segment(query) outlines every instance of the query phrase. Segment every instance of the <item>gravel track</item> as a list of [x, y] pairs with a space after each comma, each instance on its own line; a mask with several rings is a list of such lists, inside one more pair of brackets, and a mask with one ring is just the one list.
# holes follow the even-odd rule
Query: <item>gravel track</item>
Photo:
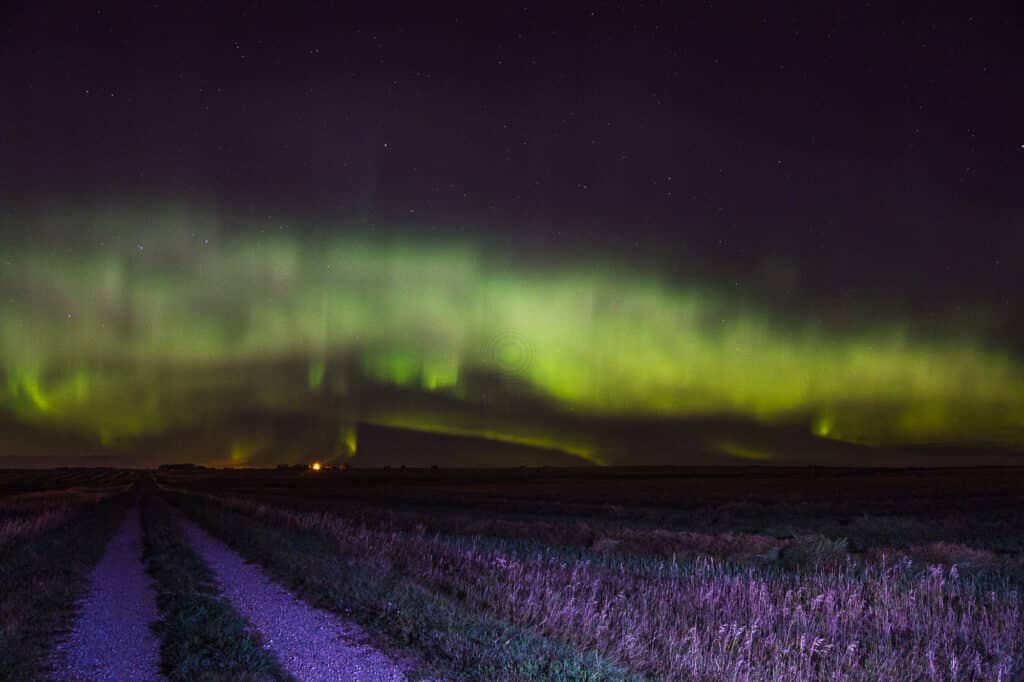
[[405, 682], [406, 678], [397, 665], [380, 652], [365, 643], [367, 634], [357, 625], [346, 622], [333, 613], [310, 606], [279, 585], [270, 581], [257, 565], [247, 563], [235, 552], [181, 515], [179, 521], [186, 536], [194, 549], [217, 577], [223, 595], [258, 632], [286, 671], [301, 681], [374, 682]]
[[159, 642], [149, 625], [160, 618], [150, 577], [145, 573], [142, 557], [142, 531], [138, 508], [129, 511], [120, 528], [111, 540], [93, 573], [89, 594], [81, 605], [81, 609], [71, 634], [56, 648], [53, 679], [63, 681], [114, 681], [118, 682], [162, 680], [159, 670]]

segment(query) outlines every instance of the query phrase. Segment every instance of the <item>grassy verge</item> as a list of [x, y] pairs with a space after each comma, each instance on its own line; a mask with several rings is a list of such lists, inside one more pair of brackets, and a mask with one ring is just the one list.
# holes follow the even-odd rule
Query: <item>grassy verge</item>
[[196, 497], [175, 495], [172, 499], [205, 528], [221, 538], [247, 558], [260, 562], [275, 578], [316, 606], [336, 611], [362, 624], [392, 647], [412, 652], [431, 664], [429, 669], [416, 672], [443, 676], [452, 680], [515, 680], [578, 681], [643, 679], [592, 653], [588, 653], [478, 609], [472, 595], [440, 594], [403, 572], [345, 557], [331, 540], [314, 531], [279, 525], [264, 519], [252, 517]]
[[171, 680], [289, 680], [269, 651], [263, 649], [259, 637], [229, 603], [220, 597], [212, 574], [189, 546], [172, 516], [172, 511], [163, 500], [150, 495], [143, 498], [142, 511], [147, 569], [156, 582], [161, 620], [157, 627], [161, 639], [161, 664], [163, 673]]
[[75, 602], [86, 593], [91, 572], [123, 517], [126, 501], [126, 495], [83, 508], [63, 524], [29, 541], [18, 542], [0, 550], [0, 680], [21, 680], [38, 679], [44, 675], [56, 638], [70, 626], [75, 610]]

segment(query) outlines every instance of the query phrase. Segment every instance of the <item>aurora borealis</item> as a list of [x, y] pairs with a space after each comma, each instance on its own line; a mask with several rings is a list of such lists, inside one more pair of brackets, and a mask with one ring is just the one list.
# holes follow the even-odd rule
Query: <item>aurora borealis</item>
[[[123, 437], [149, 435], [240, 409], [300, 410], [327, 395], [337, 404], [339, 425], [359, 421], [488, 435], [525, 443], [546, 442], [519, 428], [449, 418], [426, 423], [399, 407], [367, 409], [345, 402], [354, 385], [369, 383], [488, 407], [494, 398], [473, 387], [473, 373], [494, 375], [513, 401], [542, 400], [548, 410], [601, 417], [680, 418], [712, 414], [736, 415], [767, 423], [801, 419], [815, 436], [868, 443], [971, 442], [1018, 445], [1024, 432], [1024, 375], [1015, 357], [962, 334], [939, 338], [916, 335], [911, 325], [876, 320], [851, 332], [831, 332], [806, 320], [781, 320], [708, 290], [619, 265], [517, 266], [481, 245], [347, 237], [315, 238], [248, 232], [226, 236], [210, 216], [178, 222], [175, 213], [109, 212], [102, 215], [99, 232], [67, 249], [28, 245], [5, 254], [0, 349], [3, 359], [2, 408], [24, 420], [84, 431], [111, 445]], [[555, 439], [550, 445], [600, 459], [600, 452]], [[49, 218], [73, 223], [75, 214]]]
[[[7, 103], [0, 111], [0, 423], [73, 435], [115, 452], [132, 452], [165, 435], [241, 422], [206, 458], [231, 464], [352, 456], [361, 424], [484, 438], [557, 451], [594, 463], [630, 463], [645, 448], [671, 463], [694, 443], [737, 461], [778, 461], [797, 433], [803, 448], [937, 446], [1013, 449], [1024, 448], [1024, 310], [1019, 293], [1024, 260], [1024, 142], [1019, 77], [1024, 61], [1012, 20], [999, 7], [941, 14], [873, 7], [732, 12], [711, 5], [667, 11], [619, 6], [415, 9], [394, 13], [351, 7], [254, 8], [236, 4], [61, 9], [18, 3], [0, 17], [0, 71]], [[278, 455], [284, 438], [256, 426], [305, 414], [327, 435]], [[666, 424], [700, 424], [684, 444]], [[786, 434], [766, 445], [760, 434]]]

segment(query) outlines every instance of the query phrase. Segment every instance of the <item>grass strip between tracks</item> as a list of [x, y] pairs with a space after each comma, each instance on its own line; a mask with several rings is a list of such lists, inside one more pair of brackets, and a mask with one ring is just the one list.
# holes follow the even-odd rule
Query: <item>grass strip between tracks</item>
[[145, 555], [148, 572], [155, 580], [162, 620], [157, 627], [161, 640], [161, 665], [163, 673], [171, 680], [290, 680], [271, 653], [263, 647], [259, 636], [227, 601], [221, 597], [213, 575], [188, 544], [169, 505], [157, 496], [147, 495], [142, 502]]

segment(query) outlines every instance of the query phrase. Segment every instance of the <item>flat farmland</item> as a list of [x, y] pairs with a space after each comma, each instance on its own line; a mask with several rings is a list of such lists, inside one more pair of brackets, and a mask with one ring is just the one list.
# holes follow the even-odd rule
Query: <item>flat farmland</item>
[[186, 515], [308, 601], [325, 605], [361, 623], [380, 648], [414, 662], [423, 673], [453, 679], [764, 679], [1015, 679], [1021, 675], [1022, 630], [1019, 587], [1024, 563], [1024, 472], [1019, 469], [824, 469], [700, 468], [542, 469], [450, 470], [437, 469], [167, 471], [155, 475], [162, 494]]

